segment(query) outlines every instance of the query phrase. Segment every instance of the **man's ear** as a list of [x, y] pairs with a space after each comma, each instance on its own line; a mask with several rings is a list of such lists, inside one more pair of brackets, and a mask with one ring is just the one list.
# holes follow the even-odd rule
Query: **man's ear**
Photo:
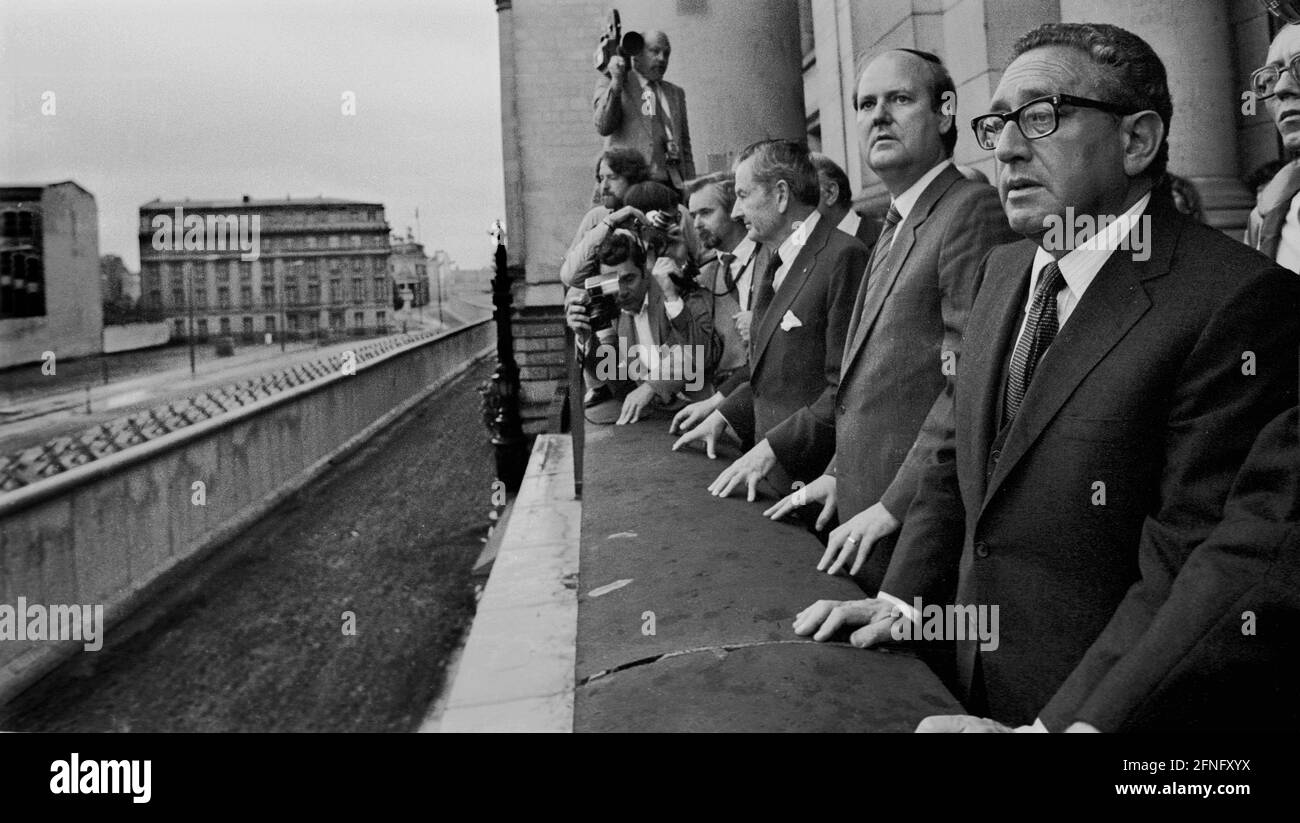
[[1165, 135], [1164, 123], [1156, 112], [1149, 110], [1123, 116], [1121, 120], [1121, 131], [1124, 141], [1124, 164], [1126, 174], [1130, 177], [1139, 176], [1151, 165], [1164, 141]]
[[788, 211], [791, 201], [789, 183], [784, 180], [778, 180], [775, 184], [774, 192], [776, 197], [778, 212], [783, 215]]

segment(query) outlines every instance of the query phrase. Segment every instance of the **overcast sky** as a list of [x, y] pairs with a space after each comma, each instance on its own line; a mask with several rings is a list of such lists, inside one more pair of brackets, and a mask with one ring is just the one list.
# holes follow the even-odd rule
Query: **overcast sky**
[[[420, 235], [428, 250], [445, 249], [462, 268], [481, 268], [491, 263], [487, 230], [493, 219], [504, 217], [496, 11], [485, 0], [0, 0], [0, 183], [75, 180], [95, 195], [99, 213], [101, 254], [118, 254], [138, 270], [138, 206], [152, 199], [328, 196], [383, 203], [393, 231], [404, 233], [419, 207]], [[344, 91], [355, 92], [356, 116], [341, 114]], [[42, 115], [43, 93], [54, 91], [55, 115]]]

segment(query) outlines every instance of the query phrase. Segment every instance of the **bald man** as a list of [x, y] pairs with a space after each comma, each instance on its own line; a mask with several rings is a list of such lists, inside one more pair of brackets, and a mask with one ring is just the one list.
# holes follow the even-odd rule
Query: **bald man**
[[684, 182], [696, 176], [684, 91], [678, 86], [663, 79], [668, 66], [671, 48], [667, 35], [660, 31], [650, 31], [645, 34], [646, 45], [641, 53], [633, 57], [631, 67], [621, 55], [613, 57], [597, 85], [594, 96], [594, 123], [599, 134], [605, 137], [605, 147], [627, 147], [637, 149], [650, 161], [650, 179], [671, 186], [680, 194], [684, 188]]

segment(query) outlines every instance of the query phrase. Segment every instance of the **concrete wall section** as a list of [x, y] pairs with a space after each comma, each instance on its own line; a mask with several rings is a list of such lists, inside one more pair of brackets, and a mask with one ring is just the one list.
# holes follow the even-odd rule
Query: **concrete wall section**
[[114, 353], [164, 345], [169, 342], [171, 325], [164, 321], [153, 323], [137, 323], [122, 325], [108, 325], [103, 327], [103, 352]]
[[[390, 351], [386, 356], [361, 364], [355, 375], [338, 374], [77, 468], [0, 497], [0, 603], [16, 607], [19, 596], [31, 604], [104, 604], [110, 626], [147, 597], [149, 586], [225, 541], [328, 466], [330, 460], [356, 445], [491, 349], [494, 327], [486, 322]], [[81, 651], [81, 643], [0, 640], [0, 702], [68, 655]]]

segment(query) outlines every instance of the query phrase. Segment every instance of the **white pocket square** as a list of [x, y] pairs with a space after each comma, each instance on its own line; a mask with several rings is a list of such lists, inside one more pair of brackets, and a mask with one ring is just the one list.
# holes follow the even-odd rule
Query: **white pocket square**
[[780, 327], [782, 331], [789, 331], [794, 328], [800, 327], [804, 324], [788, 309], [780, 322]]

